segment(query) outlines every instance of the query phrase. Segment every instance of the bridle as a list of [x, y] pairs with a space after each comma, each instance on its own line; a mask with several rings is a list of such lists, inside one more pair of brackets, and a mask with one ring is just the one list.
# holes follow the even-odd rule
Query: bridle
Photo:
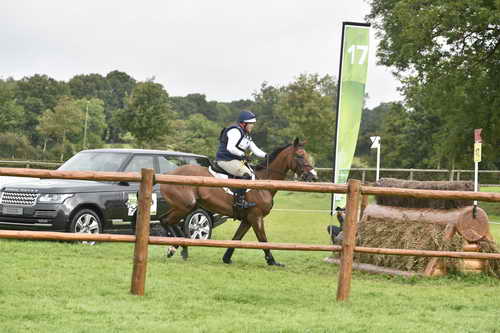
[[[290, 171], [291, 169], [294, 173], [299, 174], [303, 178], [306, 172], [314, 169], [312, 165], [306, 160], [305, 155], [305, 151], [301, 148], [299, 148], [294, 151], [292, 158], [293, 164], [289, 168]], [[271, 172], [276, 173], [285, 178], [287, 172], [280, 170], [270, 168], [270, 161], [269, 156], [266, 160], [266, 172], [268, 180]]]
[[313, 167], [305, 157], [305, 152], [303, 148], [298, 148], [294, 153], [294, 161], [297, 167], [298, 168], [293, 168], [293, 170], [296, 174], [300, 174], [300, 177], [303, 178], [305, 173], [310, 171], [314, 169]]

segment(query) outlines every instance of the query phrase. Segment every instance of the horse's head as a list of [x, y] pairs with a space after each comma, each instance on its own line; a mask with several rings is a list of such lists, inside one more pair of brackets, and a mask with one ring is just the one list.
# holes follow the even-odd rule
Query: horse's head
[[290, 163], [289, 168], [297, 174], [302, 180], [307, 181], [311, 181], [318, 180], [317, 172], [314, 169], [313, 165], [312, 160], [309, 154], [304, 148], [305, 142], [300, 142], [298, 138], [296, 138], [291, 149], [292, 151], [290, 159]]

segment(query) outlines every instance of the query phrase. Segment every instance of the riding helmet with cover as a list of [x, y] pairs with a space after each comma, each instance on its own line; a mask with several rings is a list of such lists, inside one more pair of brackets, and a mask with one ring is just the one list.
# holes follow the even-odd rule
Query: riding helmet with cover
[[254, 123], [256, 122], [256, 118], [255, 114], [250, 111], [246, 110], [242, 110], [244, 111], [241, 111], [238, 118], [238, 122], [249, 123]]

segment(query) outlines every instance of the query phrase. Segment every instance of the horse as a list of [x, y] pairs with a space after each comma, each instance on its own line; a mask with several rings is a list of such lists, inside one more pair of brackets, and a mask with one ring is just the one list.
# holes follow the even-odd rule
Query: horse
[[[185, 216], [198, 207], [201, 207], [212, 212], [234, 218], [238, 218], [233, 211], [233, 196], [225, 192], [223, 188], [162, 184], [159, 191], [170, 207], [160, 219], [160, 224], [173, 235], [177, 237], [184, 237], [182, 230], [176, 226]], [[304, 143], [297, 138], [292, 143], [276, 149], [271, 153], [267, 159], [255, 167], [255, 174], [257, 179], [284, 180], [288, 172], [292, 171], [306, 181], [313, 181], [318, 179], [317, 174], [312, 165], [310, 156], [304, 148]], [[255, 202], [255, 206], [247, 209], [232, 239], [241, 240], [251, 226], [259, 242], [268, 242], [264, 226], [264, 219], [270, 212], [273, 206], [273, 199], [277, 191], [269, 190], [251, 190], [246, 192], [246, 201]], [[207, 167], [191, 165], [184, 165], [166, 174], [171, 175], [198, 176], [211, 177]], [[264, 249], [265, 259], [268, 265], [284, 266], [275, 260], [269, 249]], [[228, 264], [232, 263], [231, 258], [234, 252], [235, 248], [228, 248], [222, 259], [224, 263]], [[183, 247], [181, 254], [183, 259], [187, 259], [187, 247]], [[167, 253], [168, 257], [174, 253]]]

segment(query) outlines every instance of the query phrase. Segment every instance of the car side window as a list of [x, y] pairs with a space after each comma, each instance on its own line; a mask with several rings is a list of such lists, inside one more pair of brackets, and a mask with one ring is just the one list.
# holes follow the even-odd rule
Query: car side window
[[197, 165], [205, 167], [207, 167], [209, 166], [209, 162], [207, 158], [201, 157], [182, 157], [183, 161], [184, 159], [185, 164], [193, 165]]
[[185, 165], [198, 165], [206, 167], [210, 166], [209, 165], [209, 161], [206, 157], [184, 156], [164, 155], [159, 158], [160, 173], [165, 173], [174, 170], [179, 167]]
[[204, 167], [208, 167], [210, 164], [210, 162], [208, 158], [202, 157], [197, 157], [193, 159], [194, 161], [190, 164], [199, 165]]
[[178, 167], [186, 164], [180, 157], [176, 156], [169, 156], [161, 155], [163, 156], [159, 156], [158, 161], [159, 161], [160, 173], [164, 173], [175, 170]]
[[143, 168], [150, 168], [154, 170], [154, 156], [142, 155], [134, 155], [125, 169], [124, 172], [141, 172], [142, 167]]

